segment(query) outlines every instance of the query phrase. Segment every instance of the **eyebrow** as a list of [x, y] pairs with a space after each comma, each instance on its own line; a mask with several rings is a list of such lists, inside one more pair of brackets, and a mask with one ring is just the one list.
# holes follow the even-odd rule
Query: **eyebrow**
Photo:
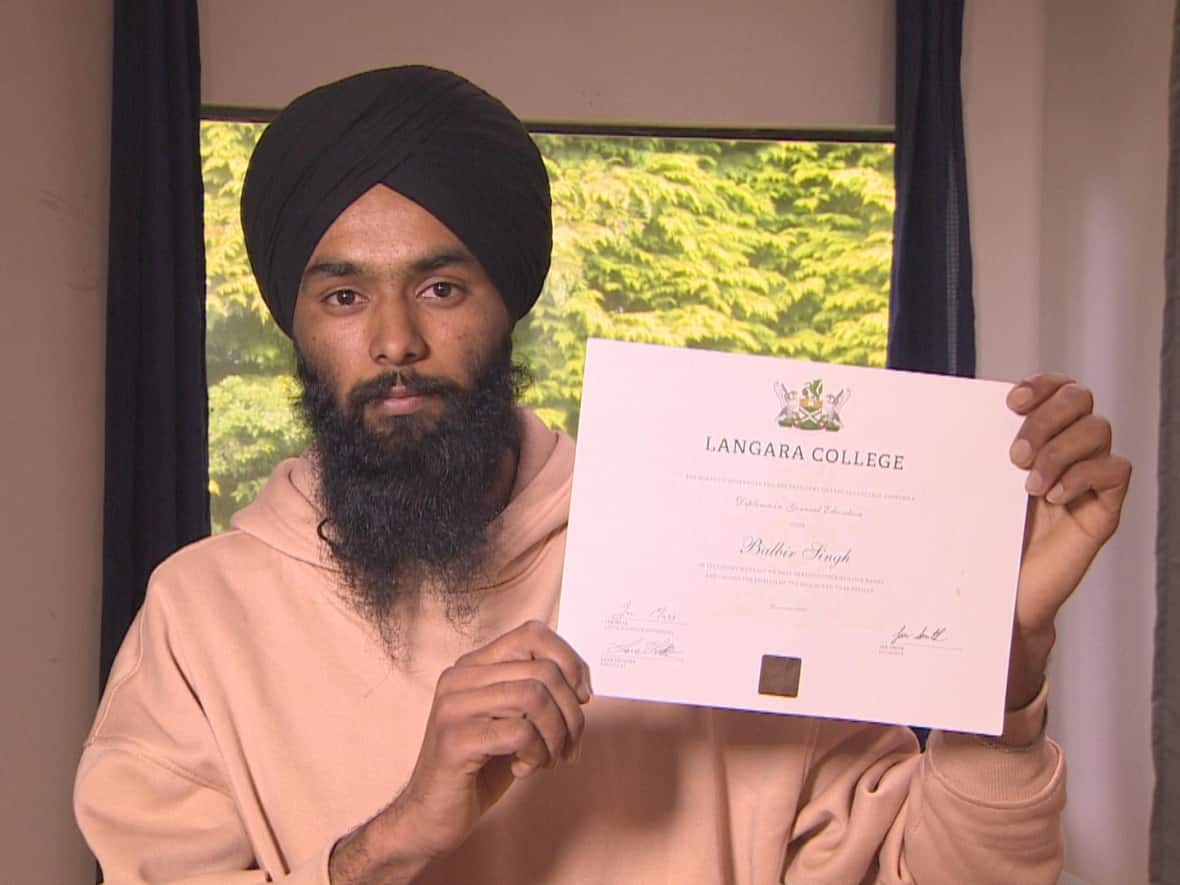
[[363, 275], [364, 271], [362, 266], [352, 262], [344, 261], [326, 261], [317, 263], [306, 268], [303, 274], [303, 281], [316, 277], [343, 277]]
[[446, 249], [425, 256], [412, 263], [411, 270], [419, 273], [432, 271], [455, 265], [474, 265], [478, 263], [474, 256], [465, 250], [453, 249]]
[[[452, 266], [477, 265], [478, 263], [474, 256], [465, 250], [451, 249], [445, 249], [430, 253], [413, 261], [406, 270], [412, 274], [421, 274]], [[326, 260], [308, 266], [301, 277], [303, 281], [315, 278], [330, 278], [375, 276], [372, 266], [345, 260]]]

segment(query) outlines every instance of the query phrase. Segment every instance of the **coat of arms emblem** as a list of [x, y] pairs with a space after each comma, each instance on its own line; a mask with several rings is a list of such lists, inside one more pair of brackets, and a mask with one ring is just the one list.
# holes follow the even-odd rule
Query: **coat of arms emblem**
[[801, 389], [792, 389], [779, 382], [774, 382], [774, 389], [779, 401], [780, 409], [776, 419], [779, 425], [804, 430], [816, 430], [839, 431], [843, 425], [840, 411], [851, 397], [851, 389], [845, 388], [834, 394], [824, 394], [823, 379], [814, 379], [804, 384]]

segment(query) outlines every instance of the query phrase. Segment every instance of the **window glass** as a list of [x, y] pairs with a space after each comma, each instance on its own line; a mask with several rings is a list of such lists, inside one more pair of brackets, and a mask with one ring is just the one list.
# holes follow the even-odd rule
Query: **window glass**
[[[540, 302], [514, 330], [515, 354], [532, 369], [536, 381], [522, 399], [550, 425], [576, 434], [586, 338], [599, 337], [877, 366], [885, 363], [893, 209], [892, 144], [881, 143], [747, 140], [634, 136], [537, 134], [554, 190], [554, 262]], [[242, 176], [263, 124], [205, 120], [202, 129], [207, 275], [207, 350], [210, 415], [210, 485], [214, 531], [225, 529], [230, 515], [253, 498], [278, 460], [303, 450], [308, 438], [292, 407], [298, 392], [290, 343], [270, 320], [248, 267], [238, 215]]]

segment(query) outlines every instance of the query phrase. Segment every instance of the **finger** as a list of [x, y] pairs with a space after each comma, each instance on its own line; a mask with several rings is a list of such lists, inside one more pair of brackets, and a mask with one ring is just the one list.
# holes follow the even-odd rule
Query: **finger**
[[1111, 531], [1115, 527], [1129, 488], [1132, 466], [1126, 458], [1113, 454], [1078, 462], [1065, 471], [1057, 482], [1046, 495], [1046, 499], [1055, 504], [1069, 504], [1084, 495], [1092, 492], [1105, 511], [1116, 519]]
[[1026, 491], [1032, 495], [1042, 495], [1053, 489], [1062, 475], [1073, 466], [1089, 458], [1108, 455], [1111, 449], [1112, 433], [1109, 421], [1099, 416], [1088, 414], [1079, 419], [1049, 440], [1037, 453], [1026, 480]]
[[550, 756], [548, 749], [534, 722], [524, 717], [470, 719], [454, 730], [452, 740], [463, 757], [477, 760], [480, 768], [495, 757], [511, 757], [514, 777], [522, 778], [549, 764]]
[[1007, 398], [1007, 406], [1019, 414], [1027, 414], [1053, 395], [1059, 388], [1067, 384], [1076, 383], [1072, 377], [1058, 373], [1046, 373], [1029, 376], [1016, 383], [1009, 391]]
[[579, 655], [559, 636], [543, 623], [534, 620], [527, 622], [483, 647], [462, 656], [455, 663], [460, 667], [491, 664], [517, 660], [548, 659], [556, 664], [580, 701], [586, 704], [592, 695], [589, 668]]
[[585, 720], [579, 700], [555, 663], [547, 659], [529, 661], [511, 661], [497, 664], [448, 668], [439, 679], [439, 695], [467, 693], [486, 687], [504, 683], [533, 682], [543, 685], [547, 693], [546, 700], [557, 708], [562, 718], [566, 735], [562, 746], [563, 754], [567, 759], [573, 756], [584, 732]]
[[1028, 413], [1011, 447], [1010, 456], [1013, 463], [1026, 468], [1032, 464], [1041, 449], [1048, 441], [1082, 417], [1093, 412], [1093, 394], [1086, 388], [1072, 382], [1060, 386], [1048, 397]]
[[[541, 768], [549, 764], [550, 752], [534, 721], [522, 715], [496, 717], [488, 716], [457, 717], [451, 720], [445, 716], [432, 724], [435, 737], [435, 759], [445, 770], [461, 772], [470, 775], [476, 774], [492, 759], [498, 757], [518, 758], [531, 768]], [[446, 706], [453, 708], [459, 701], [452, 698]]]
[[522, 680], [489, 687], [483, 691], [498, 694], [497, 705], [490, 710], [492, 718], [522, 718], [530, 722], [540, 737], [546, 749], [545, 758], [539, 762], [542, 767], [553, 767], [564, 757], [566, 747], [571, 738], [563, 716], [544, 683], [534, 680]]
[[566, 723], [564, 714], [557, 705], [545, 684], [532, 678], [514, 681], [497, 683], [451, 694], [441, 698], [438, 704], [438, 719], [445, 727], [452, 723], [470, 720], [516, 718], [528, 719], [540, 734], [547, 749], [547, 756], [543, 764], [550, 766], [567, 757], [567, 749], [573, 746], [574, 737]]

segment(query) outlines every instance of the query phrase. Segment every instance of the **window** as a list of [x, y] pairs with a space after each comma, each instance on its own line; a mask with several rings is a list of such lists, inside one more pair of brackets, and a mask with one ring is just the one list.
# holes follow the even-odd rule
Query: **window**
[[[515, 328], [515, 354], [532, 368], [536, 380], [522, 400], [551, 425], [576, 434], [586, 338], [600, 337], [877, 366], [885, 364], [893, 214], [892, 144], [879, 142], [777, 140], [649, 135], [593, 134], [535, 134], [551, 177], [554, 207], [554, 262], [540, 302]], [[271, 321], [251, 276], [238, 221], [241, 178], [263, 124], [208, 120], [202, 126], [208, 297], [207, 359], [210, 402], [210, 485], [214, 531], [226, 528], [230, 514], [252, 500], [278, 459], [303, 450], [307, 437], [291, 406], [298, 393], [290, 343]]]

